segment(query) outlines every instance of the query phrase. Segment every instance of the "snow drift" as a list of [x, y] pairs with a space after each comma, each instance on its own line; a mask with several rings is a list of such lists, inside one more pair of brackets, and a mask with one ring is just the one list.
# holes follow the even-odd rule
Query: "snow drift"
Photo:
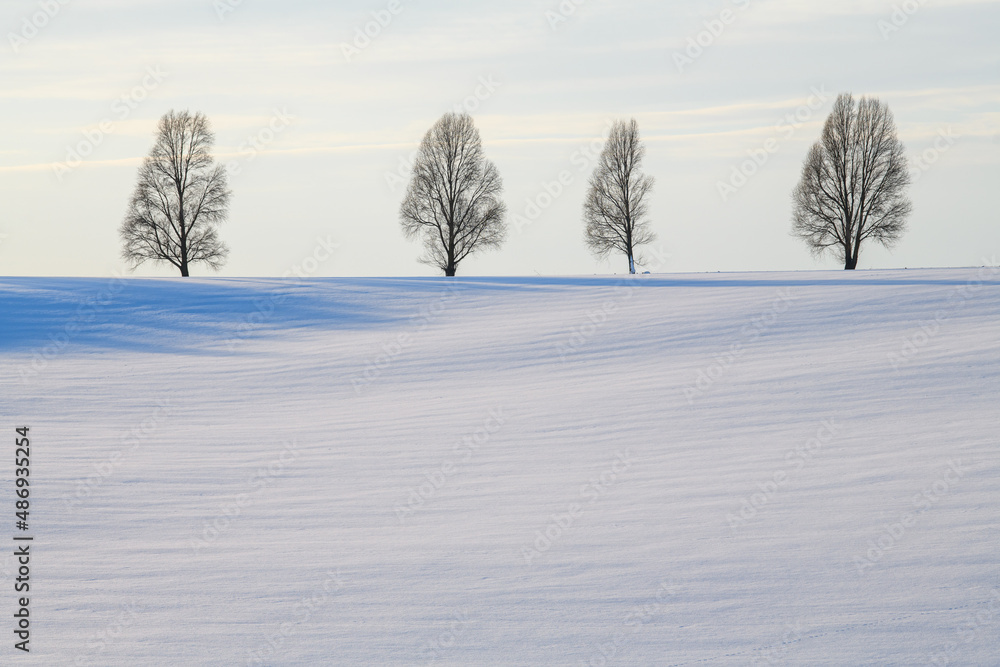
[[[11, 448], [16, 425], [32, 433], [32, 649], [18, 664], [126, 665], [471, 664], [990, 664], [1000, 652], [1000, 584], [996, 525], [1000, 500], [997, 400], [1000, 390], [1000, 271], [987, 269], [561, 278], [398, 279], [0, 279], [0, 410]], [[0, 506], [14, 513], [13, 472], [9, 458], [0, 485]], [[11, 555], [0, 557], [0, 575], [10, 583], [16, 569]], [[15, 653], [10, 639], [0, 652], [7, 664]]]

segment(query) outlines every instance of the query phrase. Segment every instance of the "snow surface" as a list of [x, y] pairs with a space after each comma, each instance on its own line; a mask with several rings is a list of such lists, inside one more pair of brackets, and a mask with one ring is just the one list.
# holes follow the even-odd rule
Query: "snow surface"
[[[547, 278], [373, 279], [0, 279], [0, 422], [12, 450], [14, 426], [30, 425], [32, 440], [31, 654], [13, 650], [13, 558], [4, 551], [0, 663], [31, 665], [266, 665], [389, 664], [489, 665], [1000, 664], [1000, 454], [997, 434], [1000, 387], [1000, 270], [979, 269]], [[0, 474], [0, 508], [11, 515], [0, 540], [13, 544], [13, 471], [9, 455]]]

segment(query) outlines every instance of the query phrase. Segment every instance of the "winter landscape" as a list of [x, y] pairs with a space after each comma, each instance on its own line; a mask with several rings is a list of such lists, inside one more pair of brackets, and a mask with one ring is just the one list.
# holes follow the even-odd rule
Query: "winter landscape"
[[1000, 169], [1000, 0], [509, 0], [500, 4], [454, 0], [3, 0], [0, 4], [0, 406], [0, 638], [0, 667], [551, 666], [877, 665], [1000, 666], [1000, 223], [995, 198]]
[[[659, 665], [742, 664], [995, 664], [1000, 648], [1000, 576], [995, 559], [1000, 466], [996, 436], [996, 397], [1000, 391], [1000, 269], [658, 275], [566, 278], [352, 279], [2, 279], [0, 293], [6, 428], [30, 424], [33, 447], [33, 647], [18, 665], [220, 664]], [[0, 502], [14, 502], [7, 471]]]

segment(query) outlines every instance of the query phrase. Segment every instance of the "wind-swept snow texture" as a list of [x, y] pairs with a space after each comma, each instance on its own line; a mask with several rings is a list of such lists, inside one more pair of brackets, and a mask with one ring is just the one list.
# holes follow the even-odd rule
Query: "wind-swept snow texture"
[[212, 280], [0, 279], [1, 422], [7, 446], [0, 487], [0, 540], [10, 546], [14, 532], [14, 427], [31, 428], [31, 653], [14, 651], [14, 549], [4, 548], [0, 662], [6, 665], [481, 665], [1000, 664], [1000, 271], [977, 269], [567, 278]]

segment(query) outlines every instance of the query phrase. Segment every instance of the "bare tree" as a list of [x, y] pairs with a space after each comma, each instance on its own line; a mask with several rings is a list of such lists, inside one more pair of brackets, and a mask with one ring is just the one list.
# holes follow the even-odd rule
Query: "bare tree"
[[587, 246], [600, 258], [606, 257], [613, 251], [619, 251], [627, 255], [630, 273], [635, 274], [636, 247], [655, 241], [656, 235], [649, 227], [646, 197], [653, 185], [655, 179], [641, 173], [641, 166], [645, 153], [645, 148], [641, 141], [636, 120], [614, 122], [590, 182], [584, 209]]
[[506, 237], [506, 205], [501, 201], [502, 182], [496, 166], [484, 157], [479, 134], [469, 114], [447, 113], [425, 135], [418, 150], [411, 180], [400, 210], [401, 225], [408, 239], [422, 235], [426, 252], [420, 261], [441, 268], [447, 276], [454, 276], [460, 261], [478, 250], [499, 248]]
[[204, 114], [171, 110], [160, 119], [155, 145], [140, 167], [137, 181], [120, 233], [123, 243], [123, 258], [135, 268], [148, 260], [168, 263], [178, 268], [182, 276], [189, 276], [189, 266], [196, 262], [203, 262], [216, 270], [222, 266], [229, 250], [217, 235], [217, 226], [226, 219], [231, 194], [227, 185], [227, 174], [221, 165], [215, 166], [210, 151], [215, 139]]
[[840, 94], [824, 126], [821, 140], [812, 146], [805, 161], [800, 181], [793, 194], [793, 234], [806, 242], [816, 256], [829, 250], [837, 256], [848, 270], [856, 268], [862, 243], [870, 239], [889, 248], [902, 236], [911, 207], [905, 192], [910, 180], [903, 144], [899, 141], [893, 116], [887, 106], [875, 98], [863, 97], [856, 103], [851, 94]]

